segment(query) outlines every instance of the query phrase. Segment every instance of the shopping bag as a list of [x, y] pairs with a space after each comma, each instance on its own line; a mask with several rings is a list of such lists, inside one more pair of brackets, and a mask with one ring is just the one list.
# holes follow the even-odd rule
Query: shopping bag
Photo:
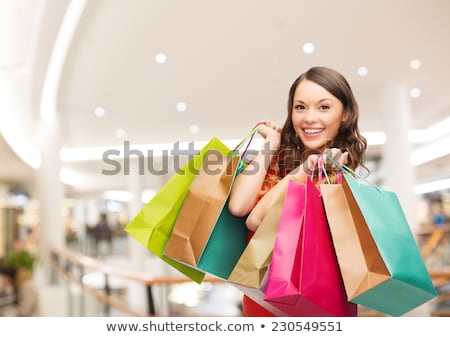
[[296, 258], [302, 253], [299, 250], [301, 238], [301, 228], [305, 206], [305, 185], [289, 180], [286, 195], [281, 212], [272, 255], [272, 262], [268, 278], [265, 295], [267, 299], [280, 297], [287, 293], [292, 294], [298, 294], [299, 288], [299, 266], [300, 258]]
[[164, 255], [172, 258], [222, 278], [227, 278], [247, 243], [248, 230], [245, 224], [245, 217], [234, 217], [228, 210], [227, 201], [233, 181], [240, 163], [240, 157], [236, 155], [231, 157], [216, 151], [210, 151], [199, 173], [190, 187], [189, 191], [172, 231], [164, 251]]
[[275, 307], [270, 303], [264, 300], [264, 294], [266, 286], [268, 274], [268, 270], [270, 266], [275, 238], [283, 203], [285, 199], [287, 187], [280, 189], [280, 195], [279, 195], [259, 226], [252, 236], [232, 271], [227, 280], [244, 294], [263, 307], [278, 316], [286, 316], [288, 315]]
[[321, 198], [320, 192], [311, 179], [307, 179], [306, 184], [300, 184], [290, 180], [288, 189], [280, 218], [265, 295], [264, 299], [290, 316], [334, 316], [341, 317], [357, 315], [357, 306], [347, 300], [346, 293], [336, 257]]
[[213, 150], [208, 153], [199, 172], [190, 187], [164, 251], [164, 255], [200, 269], [201, 270], [222, 278], [227, 278], [242, 252], [247, 244], [248, 230], [245, 224], [245, 217], [235, 217], [228, 210], [227, 201], [236, 175], [240, 173], [245, 166], [240, 158], [246, 154], [238, 154], [245, 145], [247, 149], [258, 129], [259, 122], [250, 132], [230, 153], [226, 154]]
[[163, 252], [177, 217], [187, 194], [190, 186], [201, 167], [206, 155], [213, 149], [222, 153], [228, 154], [231, 150], [217, 138], [214, 137], [176, 173], [125, 227], [125, 231], [151, 252], [188, 277], [197, 282], [200, 283], [204, 277], [205, 273], [197, 269], [165, 256], [163, 256]]
[[164, 255], [191, 265], [196, 266], [227, 198], [230, 190], [231, 184], [234, 178], [239, 160], [239, 156], [229, 157], [225, 154], [214, 151], [209, 151], [201, 168], [190, 187], [164, 251]]
[[228, 209], [228, 201], [224, 206], [200, 258], [197, 267], [202, 270], [223, 279], [227, 279], [231, 273], [245, 248], [247, 246], [248, 230], [245, 223], [246, 217], [238, 217], [231, 214]]
[[420, 253], [397, 196], [394, 192], [382, 189], [366, 181], [361, 177], [355, 178], [356, 173], [344, 166], [342, 185], [320, 186], [327, 216], [348, 298], [351, 301], [392, 316], [401, 316], [435, 297], [437, 294]]
[[241, 286], [258, 289], [260, 287], [272, 258], [272, 253], [275, 241], [276, 233], [287, 188], [287, 186], [280, 190], [280, 194], [266, 215], [257, 229], [252, 236], [236, 264], [228, 278], [228, 281]]
[[271, 303], [264, 300], [264, 296], [267, 285], [269, 271], [271, 266], [269, 264], [259, 286], [260, 287], [250, 287], [237, 284], [233, 284], [235, 287], [252, 300], [278, 317], [287, 317], [288, 315], [284, 312], [272, 305]]

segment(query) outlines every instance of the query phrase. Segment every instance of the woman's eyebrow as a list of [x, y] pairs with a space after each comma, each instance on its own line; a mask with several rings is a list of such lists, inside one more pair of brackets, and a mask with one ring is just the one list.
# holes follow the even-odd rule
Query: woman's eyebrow
[[[330, 98], [324, 98], [320, 99], [317, 103], [321, 103], [325, 101], [332, 101], [332, 99]], [[305, 104], [305, 102], [303, 100], [297, 99], [293, 101], [295, 102], [293, 103], [300, 103]]]

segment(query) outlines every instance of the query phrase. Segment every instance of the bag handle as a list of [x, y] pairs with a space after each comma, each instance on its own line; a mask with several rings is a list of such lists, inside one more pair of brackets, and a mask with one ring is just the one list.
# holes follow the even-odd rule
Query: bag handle
[[[314, 176], [314, 173], [317, 165], [319, 184], [322, 184], [323, 178], [324, 175], [326, 180], [327, 184], [331, 184], [331, 181], [327, 172], [324, 161], [322, 156], [318, 155], [320, 156], [317, 156], [312, 166], [309, 171], [309, 174], [312, 180]], [[342, 166], [342, 165], [335, 161], [327, 155], [327, 160], [329, 160], [334, 164], [340, 168], [336, 175], [337, 177], [337, 182], [338, 184], [342, 184], [343, 175], [341, 170]], [[359, 176], [356, 172], [354, 172], [349, 168], [345, 166], [344, 170], [345, 169], [347, 169], [352, 172], [356, 175]], [[361, 177], [361, 179], [363, 179], [364, 180], [365, 179]]]
[[331, 182], [327, 173], [325, 167], [322, 156], [317, 156], [312, 166], [309, 171], [310, 179], [313, 180], [315, 168], [317, 167], [319, 183], [321, 185], [324, 175], [327, 182], [327, 184], [331, 184]]
[[[344, 172], [350, 173], [353, 177], [351, 177], [360, 185], [361, 184], [359, 180], [363, 181], [367, 184], [375, 188], [383, 195], [383, 191], [380, 187], [373, 183], [369, 181], [353, 170], [349, 167], [345, 165], [341, 164], [336, 161], [327, 153], [327, 160], [329, 160], [340, 169], [340, 172]], [[358, 179], [353, 178], [354, 177], [357, 177]], [[342, 178], [342, 173], [341, 174], [341, 180]]]
[[243, 155], [246, 153], [254, 137], [258, 131], [258, 130], [261, 125], [265, 125], [265, 121], [259, 121], [250, 131], [235, 147], [232, 151], [233, 152], [233, 156], [236, 155], [239, 150], [246, 144], [245, 150], [243, 151]]

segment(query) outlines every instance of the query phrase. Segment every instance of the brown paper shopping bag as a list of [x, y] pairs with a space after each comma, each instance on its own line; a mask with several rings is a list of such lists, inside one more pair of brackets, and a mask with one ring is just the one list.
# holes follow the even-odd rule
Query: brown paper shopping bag
[[348, 299], [352, 299], [369, 289], [373, 288], [390, 278], [391, 276], [386, 266], [367, 225], [359, 225], [365, 223], [364, 217], [353, 198], [347, 198], [344, 190], [344, 186], [340, 184], [322, 184], [320, 188], [325, 209], [342, 275]]
[[260, 225], [253, 235], [229, 277], [227, 281], [243, 286], [253, 288], [259, 288], [264, 278], [271, 260], [279, 221], [286, 193], [287, 189], [287, 183], [283, 190], [280, 191], [280, 195], [272, 206]]
[[202, 167], [191, 186], [176, 221], [164, 251], [164, 255], [193, 266], [196, 266], [208, 241], [221, 212], [229, 195], [230, 189], [238, 167], [240, 159], [238, 155], [229, 156], [214, 150], [208, 153]]

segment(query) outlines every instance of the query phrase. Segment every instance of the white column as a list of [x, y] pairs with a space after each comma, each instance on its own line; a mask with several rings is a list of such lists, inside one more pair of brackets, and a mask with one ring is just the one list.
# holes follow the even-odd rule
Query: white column
[[399, 84], [385, 87], [381, 93], [380, 98], [380, 107], [382, 114], [384, 130], [386, 134], [386, 143], [383, 148], [382, 168], [384, 187], [396, 193], [399, 199], [412, 230], [415, 231], [418, 225], [417, 221], [416, 206], [418, 200], [413, 190], [415, 182], [415, 172], [410, 162], [411, 152], [411, 145], [408, 139], [408, 134], [411, 129], [411, 113], [410, 100], [406, 86]]
[[[143, 177], [139, 175], [139, 168], [136, 161], [130, 160], [130, 173], [128, 179], [130, 192], [132, 197], [129, 206], [129, 215], [131, 221], [139, 212], [143, 206], [141, 199], [143, 188]], [[145, 263], [146, 249], [133, 238], [129, 235], [128, 242], [128, 253], [130, 264], [130, 269], [138, 271], [145, 271]], [[128, 293], [128, 299], [131, 307], [140, 312], [147, 312], [147, 298], [146, 287], [139, 284], [131, 284]]]
[[[406, 217], [413, 233], [417, 230], [418, 224], [418, 215], [416, 206], [418, 205], [418, 197], [414, 194], [415, 174], [414, 168], [410, 165], [411, 149], [411, 145], [408, 139], [408, 134], [411, 129], [411, 114], [410, 99], [408, 93], [407, 87], [403, 85], [392, 85], [384, 88], [380, 96], [380, 108], [382, 112], [384, 130], [386, 133], [386, 143], [383, 149], [382, 169], [383, 187], [396, 193], [399, 199]], [[409, 316], [416, 316], [421, 317], [429, 315], [429, 304], [427, 303], [406, 314]]]
[[59, 155], [60, 143], [60, 134], [59, 125], [55, 119], [55, 123], [46, 124], [40, 123], [38, 132], [42, 163], [41, 167], [37, 172], [36, 181], [40, 212], [39, 231], [39, 265], [42, 269], [43, 282], [51, 282], [52, 271], [50, 257], [50, 248], [55, 245], [60, 246], [65, 246], [64, 227], [62, 212], [64, 193], [64, 188], [60, 178], [60, 167], [61, 167]]
[[[143, 206], [141, 199], [143, 189], [142, 185], [143, 181], [143, 177], [139, 175], [139, 169], [137, 164], [135, 161], [131, 161], [130, 165], [129, 186], [129, 190], [131, 194], [131, 200], [129, 204], [129, 212], [130, 220], [134, 218], [139, 212]], [[144, 247], [137, 242], [134, 238], [130, 237], [128, 242], [129, 248], [128, 250], [131, 263], [133, 269], [141, 271], [144, 270], [145, 263], [144, 259], [146, 251]]]

